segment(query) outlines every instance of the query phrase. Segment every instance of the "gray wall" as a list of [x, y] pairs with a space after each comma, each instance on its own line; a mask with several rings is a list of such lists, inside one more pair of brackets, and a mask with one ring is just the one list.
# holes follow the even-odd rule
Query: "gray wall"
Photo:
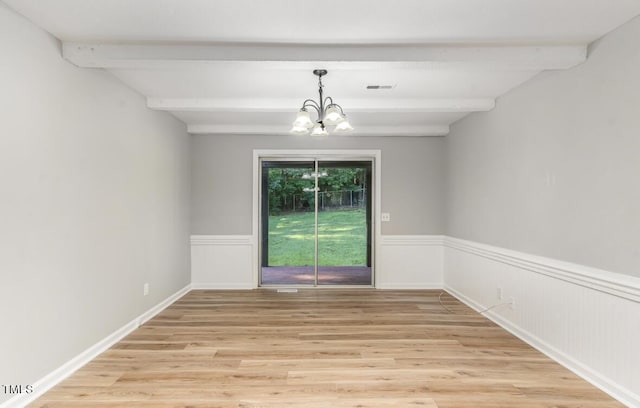
[[446, 139], [447, 161], [447, 231], [448, 235], [636, 276], [640, 276], [640, 19], [636, 18], [591, 46], [588, 62], [568, 71], [544, 73], [499, 99], [492, 112], [472, 115], [454, 125], [451, 134]]
[[444, 229], [443, 198], [443, 148], [444, 142], [442, 138], [373, 137], [356, 137], [330, 136], [326, 139], [318, 140], [297, 136], [202, 136], [192, 136], [192, 212], [191, 230], [192, 234], [211, 235], [249, 235], [252, 231], [252, 162], [254, 149], [380, 149], [382, 153], [382, 211], [391, 213], [392, 221], [382, 225], [383, 234], [442, 234]]
[[[190, 188], [189, 139], [184, 125], [168, 115], [146, 109], [145, 100], [104, 71], [76, 68], [62, 59], [57, 41], [8, 9], [0, 2], [0, 235], [0, 384], [31, 384], [96, 343], [189, 283], [189, 206]], [[143, 297], [144, 282], [150, 283], [150, 296]], [[0, 401], [8, 397], [0, 393]]]

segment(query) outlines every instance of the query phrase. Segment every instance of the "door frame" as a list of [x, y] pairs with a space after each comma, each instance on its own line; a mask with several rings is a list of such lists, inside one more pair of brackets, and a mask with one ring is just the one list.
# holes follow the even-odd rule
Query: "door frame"
[[[261, 160], [278, 159], [309, 159], [325, 161], [364, 160], [372, 162], [372, 218], [371, 223], [372, 235], [372, 262], [371, 271], [373, 288], [376, 284], [375, 271], [378, 261], [379, 247], [381, 240], [380, 216], [381, 206], [381, 150], [360, 150], [356, 149], [350, 150], [339, 149], [333, 150], [272, 150], [254, 149], [253, 154], [253, 214], [252, 225], [253, 259], [252, 263], [253, 271], [253, 288], [260, 288], [260, 243], [261, 237], [260, 232], [261, 190], [262, 186], [261, 177]], [[335, 285], [321, 285], [314, 288], [335, 288]]]

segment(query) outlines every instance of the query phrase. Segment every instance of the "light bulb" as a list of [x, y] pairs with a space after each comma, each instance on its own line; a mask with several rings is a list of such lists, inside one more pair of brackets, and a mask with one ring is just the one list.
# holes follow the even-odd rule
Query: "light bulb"
[[294, 125], [292, 129], [288, 132], [295, 135], [305, 135], [309, 134], [309, 130], [308, 128]]
[[298, 113], [296, 118], [293, 124], [294, 127], [298, 127], [309, 128], [313, 127], [313, 122], [310, 118], [310, 116], [309, 112], [303, 109], [301, 109]]
[[350, 124], [346, 118], [346, 115], [337, 125], [334, 131], [340, 133], [347, 133], [353, 131], [354, 129]]
[[339, 122], [343, 117], [341, 113], [340, 114], [340, 109], [336, 106], [331, 106], [326, 109], [325, 114], [323, 119], [323, 123], [326, 125], [335, 125], [339, 123]]
[[326, 130], [320, 123], [316, 123], [316, 125], [314, 125], [313, 129], [311, 132], [311, 136], [328, 136], [328, 132]]

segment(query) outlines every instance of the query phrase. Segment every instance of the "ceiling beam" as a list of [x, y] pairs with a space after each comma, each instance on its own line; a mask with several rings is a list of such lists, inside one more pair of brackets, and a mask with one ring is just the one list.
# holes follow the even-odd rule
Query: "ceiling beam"
[[[206, 98], [168, 98], [148, 97], [147, 106], [152, 109], [157, 110], [180, 112], [180, 111], [197, 112], [289, 112], [298, 108], [301, 100], [273, 99], [238, 99]], [[441, 112], [470, 112], [489, 111], [495, 107], [495, 100], [491, 98], [458, 98], [454, 99], [424, 99], [360, 100], [347, 100], [341, 101], [341, 106], [348, 106], [348, 112], [397, 112], [418, 113]]]
[[77, 66], [91, 68], [145, 68], [173, 66], [177, 64], [238, 62], [255, 63], [274, 63], [273, 68], [282, 68], [283, 62], [293, 70], [317, 62], [329, 63], [331, 69], [380, 69], [380, 64], [390, 64], [395, 67], [418, 68], [458, 68], [526, 70], [566, 69], [586, 61], [588, 47], [581, 45], [551, 46], [449, 46], [427, 45], [337, 45], [299, 44], [208, 44], [204, 45], [182, 44], [97, 44], [65, 42], [63, 46], [63, 56]]
[[[226, 125], [204, 124], [190, 124], [187, 129], [189, 134], [224, 135], [289, 135], [288, 129], [278, 126], [248, 125]], [[354, 132], [347, 134], [347, 136], [407, 136], [414, 137], [437, 136], [446, 136], [449, 132], [449, 125], [430, 125], [428, 126], [390, 126], [360, 127]], [[332, 137], [345, 137], [337, 134]]]

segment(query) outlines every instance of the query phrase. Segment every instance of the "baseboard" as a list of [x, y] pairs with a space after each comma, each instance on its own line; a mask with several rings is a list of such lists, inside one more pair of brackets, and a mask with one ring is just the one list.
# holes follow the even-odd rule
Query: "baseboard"
[[192, 290], [250, 290], [254, 289], [252, 286], [245, 283], [227, 283], [223, 284], [207, 283], [192, 283]]
[[391, 284], [387, 283], [385, 284], [376, 285], [376, 289], [387, 290], [443, 290], [443, 283], [393, 283]]
[[141, 315], [136, 319], [138, 322], [138, 327], [142, 325], [154, 317], [169, 306], [189, 292], [192, 288], [192, 284], [189, 284], [164, 300]]
[[31, 403], [41, 396], [49, 390], [95, 358], [159, 313], [191, 290], [191, 284], [189, 284], [139, 316], [126, 324], [55, 370], [33, 383], [34, 392], [30, 394], [21, 394], [0, 404], [0, 408], [21, 408]]
[[[640, 396], [629, 390], [604, 377], [598, 373], [577, 360], [525, 330], [524, 330], [491, 310], [482, 314], [486, 317], [515, 336], [519, 338], [536, 349], [573, 372], [593, 385], [601, 389], [619, 401], [630, 407], [640, 407]], [[445, 285], [444, 290], [468, 306], [477, 311], [486, 309], [488, 305], [482, 305], [450, 287]]]

